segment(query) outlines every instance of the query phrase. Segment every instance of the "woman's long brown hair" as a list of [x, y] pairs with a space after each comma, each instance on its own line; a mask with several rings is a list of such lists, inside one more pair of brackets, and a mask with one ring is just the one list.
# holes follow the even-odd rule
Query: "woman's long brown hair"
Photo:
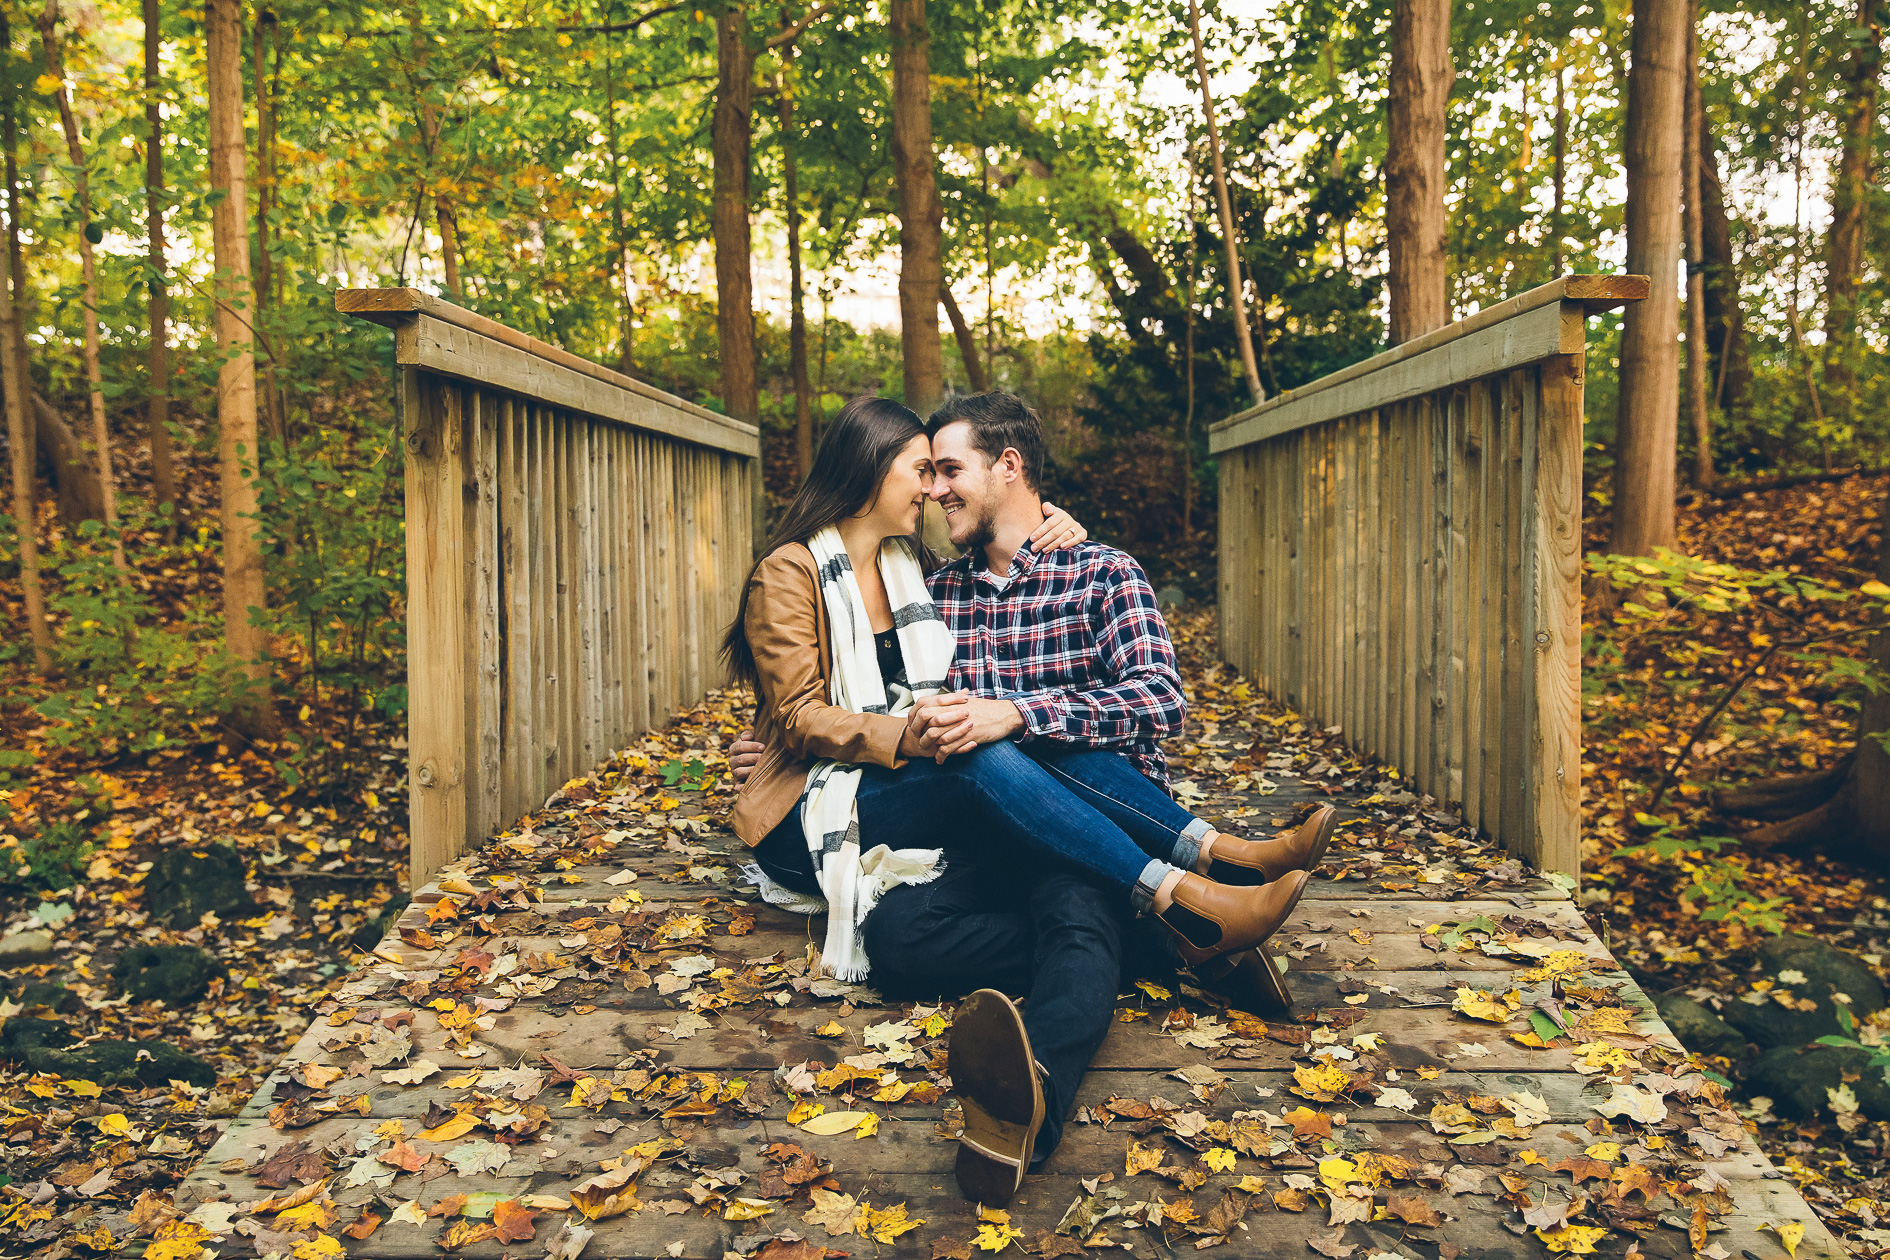
[[[826, 429], [812, 466], [759, 555], [762, 560], [783, 545], [805, 542], [820, 530], [870, 510], [894, 461], [914, 437], [925, 435], [924, 423], [916, 413], [892, 400], [869, 396], [850, 400]], [[756, 683], [755, 661], [744, 626], [756, 560], [744, 585], [737, 613], [723, 638], [722, 654], [734, 680], [752, 687]], [[928, 573], [938, 566], [938, 559], [917, 537], [913, 539], [923, 569]]]

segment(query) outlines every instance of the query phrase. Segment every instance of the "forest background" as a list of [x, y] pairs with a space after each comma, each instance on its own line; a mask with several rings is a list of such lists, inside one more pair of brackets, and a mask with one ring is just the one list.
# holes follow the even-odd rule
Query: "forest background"
[[[400, 899], [405, 840], [402, 441], [391, 336], [334, 312], [336, 288], [411, 284], [715, 409], [761, 423], [770, 507], [790, 494], [826, 419], [863, 391], [928, 405], [944, 393], [1011, 388], [1041, 410], [1054, 436], [1051, 495], [1189, 602], [1215, 591], [1215, 484], [1207, 424], [1424, 331], [1399, 306], [1395, 145], [1394, 16], [1428, 13], [1444, 72], [1428, 81], [1443, 179], [1420, 227], [1437, 239], [1432, 327], [1565, 273], [1650, 270], [1678, 326], [1599, 316], [1587, 363], [1584, 900], [1615, 928], [1622, 957], [1671, 986], [1784, 929], [1827, 931], [1889, 909], [1881, 881], [1821, 855], [1858, 835], [1858, 780], [1884, 764], [1883, 516], [1890, 427], [1890, 216], [1879, 93], [1886, 6], [1876, 0], [1536, 3], [1519, 0], [1263, 0], [1205, 5], [988, 0], [841, 0], [812, 7], [430, 0], [394, 5], [5, 3], [0, 99], [10, 277], [0, 321], [12, 489], [0, 527], [0, 903], [11, 938], [112, 910], [170, 849], [229, 837], [251, 866], [309, 877], [249, 928], [262, 953], [226, 979], [258, 1004], [312, 993]], [[1687, 194], [1648, 211], [1648, 170], [1665, 161]], [[1632, 108], [1632, 85], [1659, 71], [1670, 109]], [[1890, 811], [1850, 857], [1890, 862]], [[230, 389], [253, 353], [253, 398]]]

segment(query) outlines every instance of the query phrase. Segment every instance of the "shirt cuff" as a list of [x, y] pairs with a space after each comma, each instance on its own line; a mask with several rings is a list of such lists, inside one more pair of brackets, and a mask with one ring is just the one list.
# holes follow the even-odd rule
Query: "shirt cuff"
[[1063, 705], [1060, 698], [1050, 693], [1012, 693], [1003, 697], [1016, 705], [1024, 720], [1024, 730], [1016, 737], [1020, 742], [1029, 737], [1053, 736], [1063, 730]]

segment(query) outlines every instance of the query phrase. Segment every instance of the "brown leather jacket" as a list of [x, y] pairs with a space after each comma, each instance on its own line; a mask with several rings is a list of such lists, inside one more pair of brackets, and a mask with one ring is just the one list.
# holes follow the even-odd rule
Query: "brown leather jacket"
[[829, 703], [830, 639], [827, 611], [819, 591], [817, 568], [811, 552], [801, 543], [783, 545], [762, 560], [749, 581], [745, 628], [758, 673], [758, 700], [753, 737], [765, 747], [758, 764], [742, 788], [731, 815], [732, 828], [747, 845], [754, 846], [797, 807], [811, 763], [823, 759], [896, 768], [905, 761], [897, 754], [906, 719], [898, 716], [854, 713]]

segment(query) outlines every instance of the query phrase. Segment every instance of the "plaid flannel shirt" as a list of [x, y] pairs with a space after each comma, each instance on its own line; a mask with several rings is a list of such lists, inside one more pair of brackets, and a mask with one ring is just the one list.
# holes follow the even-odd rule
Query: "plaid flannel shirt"
[[953, 632], [957, 646], [948, 686], [984, 697], [1012, 699], [1023, 715], [1027, 729], [1020, 739], [1037, 738], [1121, 751], [1152, 781], [1167, 786], [1167, 766], [1158, 742], [1182, 730], [1186, 704], [1174, 650], [1151, 586], [1139, 564], [1125, 552], [1093, 542], [1040, 554], [1027, 545], [1016, 553], [1002, 591], [972, 554], [945, 565], [928, 580], [938, 612]]

